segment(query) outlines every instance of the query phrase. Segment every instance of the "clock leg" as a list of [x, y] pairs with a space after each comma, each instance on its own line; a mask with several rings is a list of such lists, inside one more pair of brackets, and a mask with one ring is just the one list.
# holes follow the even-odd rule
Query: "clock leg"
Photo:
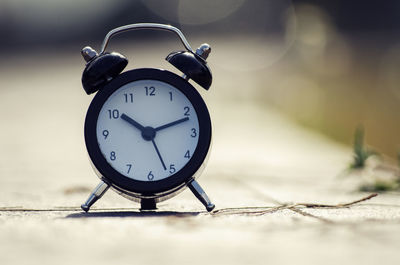
[[193, 180], [188, 185], [188, 186], [193, 193], [200, 201], [206, 208], [209, 212], [213, 210], [215, 207], [215, 205], [211, 202], [209, 198], [205, 192], [198, 183], [197, 181]]
[[81, 205], [82, 210], [83, 210], [86, 212], [88, 212], [90, 208], [97, 200], [101, 198], [108, 189], [110, 186], [106, 183], [102, 181], [100, 181], [100, 182], [97, 186], [92, 192], [85, 203]]
[[140, 211], [150, 211], [155, 210], [157, 209], [156, 205], [156, 201], [153, 199], [142, 199], [140, 203], [141, 203], [141, 206]]

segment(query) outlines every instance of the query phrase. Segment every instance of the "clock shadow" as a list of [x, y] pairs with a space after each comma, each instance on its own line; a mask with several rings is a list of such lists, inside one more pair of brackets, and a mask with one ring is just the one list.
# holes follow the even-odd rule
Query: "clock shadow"
[[104, 217], [113, 218], [129, 218], [160, 217], [177, 217], [182, 218], [189, 217], [193, 217], [197, 216], [203, 212], [198, 211], [194, 212], [187, 212], [165, 211], [109, 211], [94, 211], [92, 212], [84, 212], [69, 214], [64, 218], [106, 218]]

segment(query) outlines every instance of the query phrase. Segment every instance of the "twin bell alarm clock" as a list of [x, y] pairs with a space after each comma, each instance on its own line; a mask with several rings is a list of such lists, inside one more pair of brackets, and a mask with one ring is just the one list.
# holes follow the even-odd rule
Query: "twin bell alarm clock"
[[[99, 53], [89, 47], [83, 48], [81, 52], [86, 64], [82, 77], [82, 85], [87, 94], [96, 93], [87, 111], [84, 128], [84, 136], [87, 150], [94, 170], [101, 181], [81, 207], [85, 212], [110, 188], [123, 196], [141, 204], [141, 210], [155, 210], [157, 203], [172, 197], [188, 187], [209, 212], [215, 207], [196, 180], [203, 169], [209, 153], [212, 134], [210, 116], [205, 103], [195, 88], [189, 83], [190, 79], [208, 91], [212, 81], [212, 75], [206, 61], [211, 49], [208, 44], [203, 44], [194, 52], [180, 30], [170, 25], [143, 23], [123, 26], [112, 30], [106, 35]], [[165, 30], [176, 34], [187, 50], [170, 53], [165, 59], [184, 74], [180, 76], [167, 70], [152, 68], [139, 68], [123, 72], [129, 61], [119, 53], [105, 51], [111, 37], [124, 32], [143, 29], [150, 30]]]

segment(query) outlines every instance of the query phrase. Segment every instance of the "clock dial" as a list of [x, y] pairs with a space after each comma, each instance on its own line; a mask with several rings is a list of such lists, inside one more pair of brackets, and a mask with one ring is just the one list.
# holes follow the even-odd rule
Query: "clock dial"
[[150, 80], [138, 80], [124, 85], [110, 95], [103, 105], [98, 116], [96, 131], [97, 141], [102, 154], [111, 167], [128, 178], [141, 181], [155, 181], [164, 179], [177, 173], [189, 162], [197, 147], [199, 136], [199, 123], [197, 114], [192, 104], [184, 94], [173, 86], [162, 81]]

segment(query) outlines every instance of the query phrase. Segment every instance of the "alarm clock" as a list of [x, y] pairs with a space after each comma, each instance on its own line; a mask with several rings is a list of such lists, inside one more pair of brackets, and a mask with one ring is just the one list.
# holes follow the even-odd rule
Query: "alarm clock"
[[[212, 84], [212, 75], [206, 61], [211, 49], [208, 44], [203, 44], [194, 52], [180, 30], [170, 25], [147, 23], [125, 25], [112, 30], [106, 35], [99, 53], [87, 46], [80, 51], [87, 64], [82, 75], [82, 85], [87, 94], [96, 93], [87, 111], [84, 128], [84, 135], [86, 146], [93, 169], [101, 181], [81, 207], [85, 212], [110, 188], [127, 198], [140, 203], [142, 211], [158, 209], [156, 204], [174, 196], [188, 187], [208, 211], [212, 211], [215, 206], [196, 180], [204, 169], [210, 149], [212, 133], [210, 116], [206, 104], [196, 89], [189, 82], [190, 78], [207, 91]], [[109, 41], [115, 34], [137, 29], [165, 30], [176, 34], [186, 49], [185, 51], [172, 52], [165, 59], [183, 73], [181, 76], [166, 70], [153, 68], [140, 68], [123, 72], [129, 61], [120, 53], [105, 51]]]

